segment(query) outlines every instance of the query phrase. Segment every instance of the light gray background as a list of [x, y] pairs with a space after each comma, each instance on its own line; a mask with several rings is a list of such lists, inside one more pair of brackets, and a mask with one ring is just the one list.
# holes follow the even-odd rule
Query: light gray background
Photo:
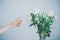
[[0, 35], [0, 40], [38, 40], [39, 38], [37, 33], [35, 32], [37, 31], [36, 28], [32, 27], [29, 27], [28, 18], [27, 20], [27, 15], [33, 11], [34, 10], [41, 9], [39, 10], [48, 9], [49, 10], [50, 9], [54, 11], [57, 17], [57, 21], [55, 22], [51, 28], [52, 32], [51, 31], [51, 36], [45, 40], [60, 40], [60, 0], [0, 0], [0, 26], [3, 26], [8, 24], [15, 19], [19, 17], [21, 17], [23, 21], [21, 26], [17, 28], [11, 29]]

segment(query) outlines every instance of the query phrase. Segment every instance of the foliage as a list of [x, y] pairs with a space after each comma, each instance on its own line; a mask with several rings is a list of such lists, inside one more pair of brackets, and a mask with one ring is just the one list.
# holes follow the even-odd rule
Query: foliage
[[32, 16], [31, 21], [30, 27], [31, 26], [35, 25], [33, 26], [37, 27], [37, 32], [39, 35], [39, 36], [41, 40], [43, 36], [44, 40], [46, 37], [50, 37], [51, 29], [50, 31], [50, 26], [53, 24], [54, 20], [54, 16], [49, 16], [43, 12], [41, 13], [43, 14], [39, 13], [37, 14], [31, 13], [31, 18]]

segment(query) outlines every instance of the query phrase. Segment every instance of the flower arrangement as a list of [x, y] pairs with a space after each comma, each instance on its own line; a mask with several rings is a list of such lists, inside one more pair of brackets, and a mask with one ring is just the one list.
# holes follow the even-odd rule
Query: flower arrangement
[[47, 13], [46, 11], [41, 11], [38, 10], [34, 11], [34, 12], [30, 14], [31, 18], [31, 24], [28, 26], [32, 26], [37, 27], [37, 32], [39, 35], [39, 40], [45, 40], [47, 38], [45, 37], [50, 37], [51, 30], [49, 29], [52, 27], [50, 27], [53, 23], [55, 19], [54, 13], [51, 11]]

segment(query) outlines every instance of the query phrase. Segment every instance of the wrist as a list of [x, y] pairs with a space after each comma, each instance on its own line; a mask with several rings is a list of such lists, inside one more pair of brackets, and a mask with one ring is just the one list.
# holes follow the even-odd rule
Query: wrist
[[13, 25], [9, 24], [6, 26], [10, 29], [13, 27], [11, 26]]

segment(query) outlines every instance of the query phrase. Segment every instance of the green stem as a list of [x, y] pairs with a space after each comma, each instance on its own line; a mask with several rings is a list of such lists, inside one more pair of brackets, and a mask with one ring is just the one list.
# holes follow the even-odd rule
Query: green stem
[[45, 40], [42, 32], [41, 36], [39, 33], [39, 40]]
[[40, 37], [42, 38], [39, 38], [39, 40], [45, 40], [44, 37]]

